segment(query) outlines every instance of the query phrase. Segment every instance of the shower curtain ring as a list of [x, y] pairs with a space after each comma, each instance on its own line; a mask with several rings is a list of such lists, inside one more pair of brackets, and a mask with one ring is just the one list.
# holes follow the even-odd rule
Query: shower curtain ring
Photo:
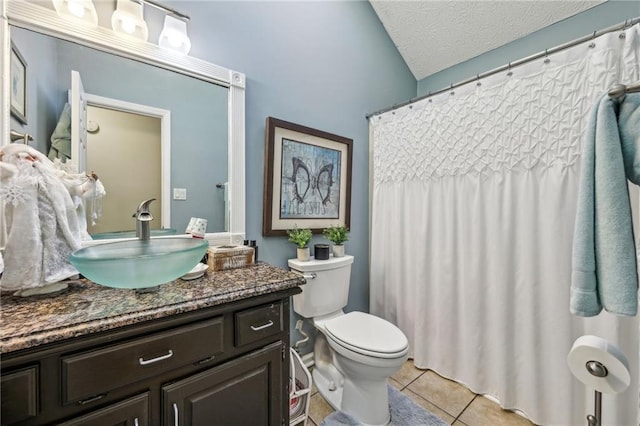
[[453, 90], [453, 83], [451, 83], [450, 88], [451, 91], [450, 94], [451, 95], [453, 96], [455, 93]]
[[482, 85], [481, 81], [480, 83], [480, 78], [478, 73], [476, 77], [477, 82], [476, 84], [478, 87]]
[[619, 37], [620, 39], [624, 39], [626, 38], [625, 29], [626, 29], [628, 20], [625, 20], [624, 24], [621, 29], [621, 34], [620, 32]]
[[548, 57], [548, 49], [545, 49], [545, 58], [544, 63], [547, 64], [551, 61], [550, 60]]
[[507, 76], [509, 76], [509, 77], [513, 75], [512, 71], [511, 70], [511, 62], [509, 62], [508, 65], [508, 71]]

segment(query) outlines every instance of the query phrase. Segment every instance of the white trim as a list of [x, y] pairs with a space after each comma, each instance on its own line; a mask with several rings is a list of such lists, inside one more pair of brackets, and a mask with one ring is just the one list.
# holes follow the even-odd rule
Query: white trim
[[[109, 29], [100, 27], [86, 28], [60, 18], [53, 10], [25, 1], [0, 0], [2, 15], [0, 36], [3, 52], [0, 62], [4, 77], [9, 75], [8, 61], [10, 49], [9, 24], [32, 30], [125, 57], [137, 60], [194, 77], [229, 88], [228, 107], [229, 123], [228, 127], [229, 203], [229, 231], [218, 233], [207, 233], [206, 240], [216, 244], [241, 243], [245, 236], [245, 95], [246, 79], [244, 74], [189, 56], [169, 51], [151, 43], [130, 40], [119, 36]], [[7, 78], [2, 78], [2, 100], [0, 108], [2, 115], [0, 122], [0, 146], [9, 144], [9, 83]], [[0, 215], [0, 237], [4, 220]], [[0, 247], [5, 239], [0, 238]]]
[[200, 59], [175, 52], [162, 48], [155, 44], [138, 40], [130, 37], [121, 37], [109, 28], [84, 26], [77, 23], [59, 17], [55, 11], [26, 1], [5, 1], [7, 16], [11, 24], [43, 33], [108, 52], [138, 60], [226, 86], [231, 85], [232, 77], [235, 72]]
[[[9, 62], [10, 50], [10, 42], [8, 22], [6, 18], [6, 0], [0, 0], [0, 9], [1, 13], [0, 20], [0, 42], [2, 50], [2, 55], [0, 55], [0, 70], [2, 74], [0, 81], [0, 93], [4, 94], [0, 106], [0, 147], [10, 143], [10, 99], [8, 94], [10, 93], [10, 84], [9, 80], [10, 70]], [[4, 203], [0, 202], [0, 250], [4, 249], [6, 238], [6, 229], [4, 217]]]

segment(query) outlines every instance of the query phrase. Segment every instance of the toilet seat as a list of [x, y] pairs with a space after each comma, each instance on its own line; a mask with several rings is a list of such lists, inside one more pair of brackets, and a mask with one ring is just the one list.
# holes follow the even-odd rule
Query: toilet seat
[[407, 355], [408, 340], [402, 331], [394, 325], [383, 319], [366, 313], [354, 311], [328, 320], [323, 323], [327, 337], [346, 349], [362, 355], [378, 358], [392, 359]]

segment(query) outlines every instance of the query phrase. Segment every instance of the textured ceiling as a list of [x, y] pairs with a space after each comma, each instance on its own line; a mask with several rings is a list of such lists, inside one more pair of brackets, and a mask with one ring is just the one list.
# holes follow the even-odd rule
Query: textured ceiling
[[572, 0], [534, 1], [519, 1], [451, 0], [447, 1], [425, 0], [370, 0], [373, 8], [413, 74], [419, 80], [451, 66], [457, 64], [508, 43], [601, 3], [607, 0], [585, 1]]

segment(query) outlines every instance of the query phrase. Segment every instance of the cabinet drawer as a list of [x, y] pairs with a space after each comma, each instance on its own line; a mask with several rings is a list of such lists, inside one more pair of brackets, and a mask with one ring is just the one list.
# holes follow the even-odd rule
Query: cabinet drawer
[[38, 367], [35, 366], [10, 373], [3, 374], [1, 378], [0, 397], [1, 395], [1, 419], [3, 425], [10, 425], [37, 416], [38, 404]]
[[276, 335], [282, 331], [282, 304], [278, 302], [249, 309], [235, 313], [235, 340], [237, 347], [254, 342], [269, 336]]
[[62, 370], [63, 404], [92, 398], [122, 386], [219, 354], [223, 352], [223, 317], [218, 317], [211, 320], [205, 321], [164, 332], [154, 334], [129, 342], [113, 345], [76, 355], [64, 357], [62, 361]]
[[91, 413], [60, 424], [59, 426], [84, 426], [107, 425], [124, 425], [149, 426], [149, 393], [147, 392], [95, 411]]

